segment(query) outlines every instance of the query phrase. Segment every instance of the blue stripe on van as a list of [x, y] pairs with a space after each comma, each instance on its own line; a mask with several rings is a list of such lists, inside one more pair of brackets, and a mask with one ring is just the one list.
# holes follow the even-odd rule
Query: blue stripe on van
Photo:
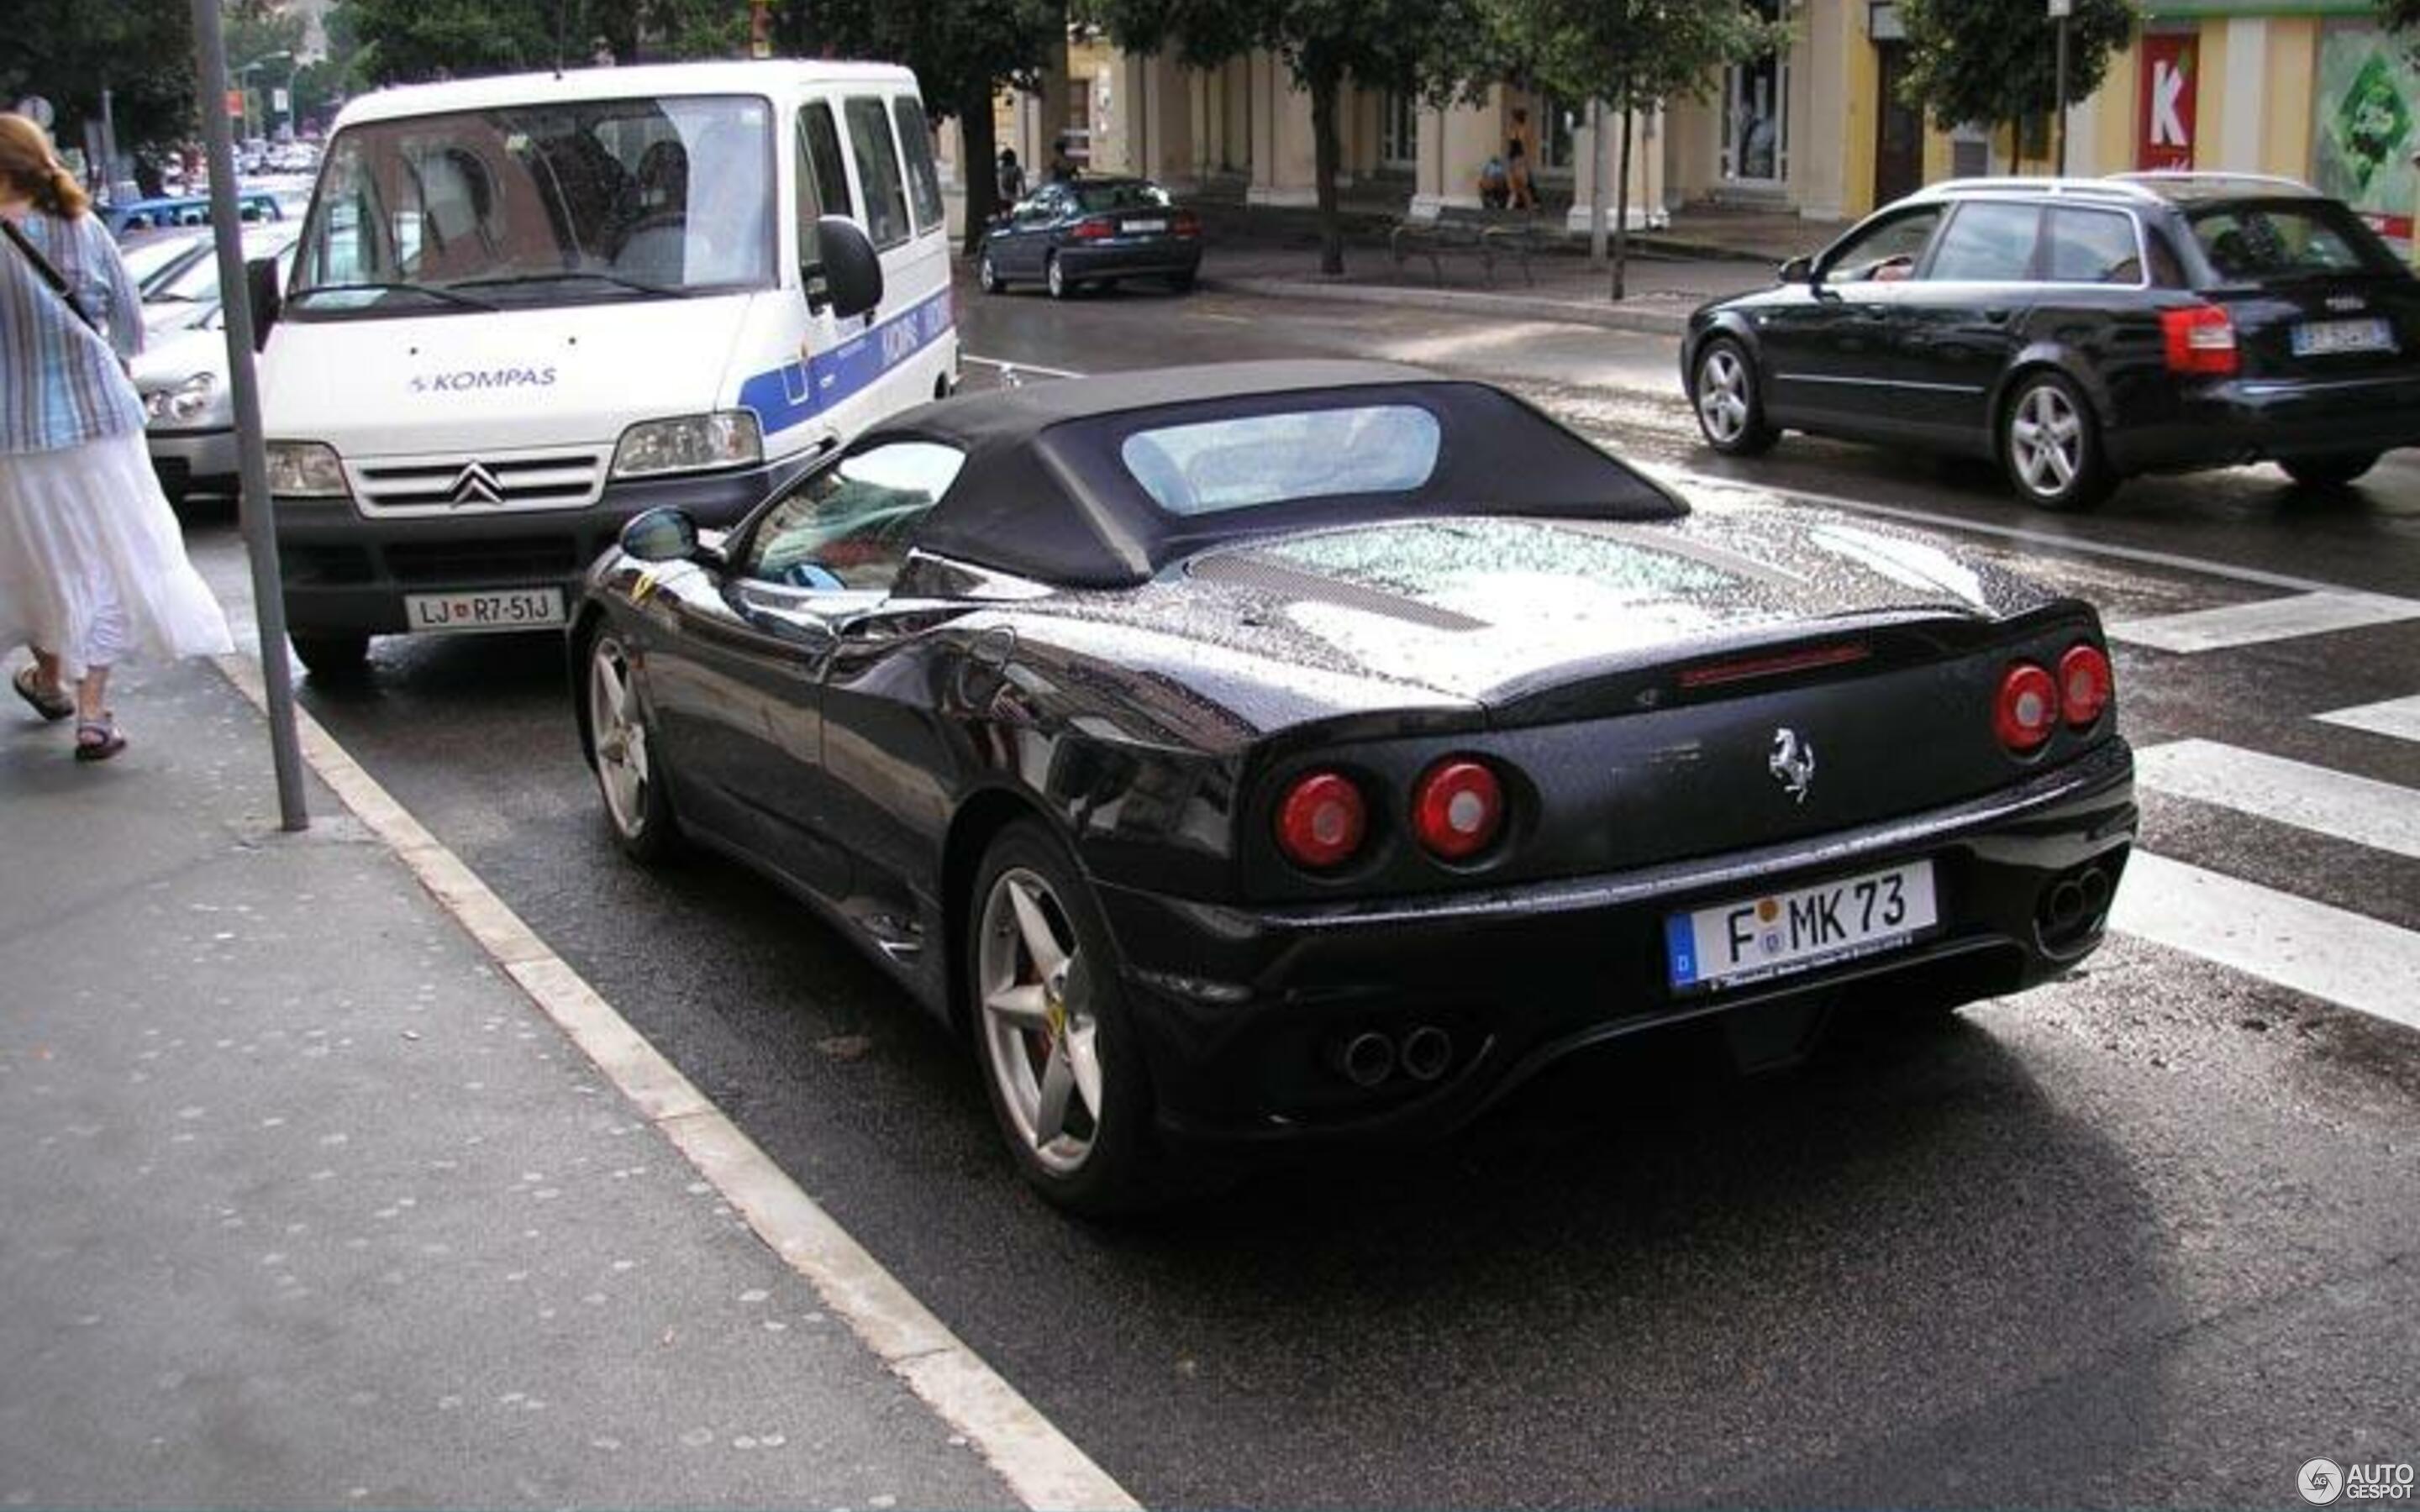
[[946, 288], [888, 320], [865, 330], [828, 350], [812, 353], [804, 363], [794, 361], [746, 378], [737, 403], [756, 412], [764, 434], [770, 436], [802, 423], [872, 385], [892, 367], [904, 363], [951, 331], [953, 322], [950, 291]]

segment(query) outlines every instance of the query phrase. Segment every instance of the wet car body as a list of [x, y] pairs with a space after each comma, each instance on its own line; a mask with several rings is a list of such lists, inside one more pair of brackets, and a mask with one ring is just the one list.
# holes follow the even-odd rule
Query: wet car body
[[1181, 290], [1191, 286], [1202, 260], [1202, 239], [1198, 216], [1174, 203], [1159, 186], [1140, 178], [1088, 177], [1050, 182], [992, 224], [978, 252], [978, 279], [987, 292], [998, 292], [1018, 283], [1039, 285], [1062, 298], [1087, 285], [1109, 285], [1126, 277], [1157, 278]]
[[[595, 569], [572, 640], [591, 761], [615, 765], [597, 670], [611, 658], [667, 820], [811, 901], [935, 1012], [984, 1037], [984, 858], [1016, 825], [1064, 850], [1063, 881], [1101, 924], [1090, 949], [1157, 1154], [1446, 1132], [1561, 1056], [1608, 1039], [1714, 1016], [1751, 1062], [1794, 1057], [1844, 997], [1941, 1007], [2021, 989], [2070, 967], [2094, 948], [2135, 825], [2131, 756], [2106, 706], [2015, 753], [1995, 733], [1993, 708], [2014, 666], [2051, 667], [2101, 640], [2093, 610], [1918, 539], [1749, 499], [1689, 508], [1499, 391], [1373, 364], [1292, 363], [1168, 371], [963, 398], [900, 417], [831, 465], [903, 444], [961, 448], [967, 458], [882, 590], [751, 578], [752, 537], [781, 506], [690, 553], [610, 553]], [[1125, 463], [1137, 438], [1305, 410], [1431, 412], [1443, 438], [1434, 473], [1418, 486], [1156, 518]], [[1859, 948], [1728, 976], [1684, 961], [1689, 929], [1738, 929], [1761, 905], [1849, 908], [1854, 882], [1901, 869], [1926, 877], [1938, 918]], [[1304, 860], [1300, 802], [1337, 781], [1356, 791], [1363, 823], [1341, 856]], [[1488, 771], [1497, 823], [1466, 846], [1436, 788], [1475, 765]], [[1093, 1192], [1027, 1160], [1044, 1192], [1077, 1208], [1134, 1206], [1147, 1184]]]
[[[2307, 484], [2348, 483], [2388, 450], [2420, 443], [2420, 283], [2345, 206], [2289, 181], [2235, 175], [2141, 174], [2104, 179], [1969, 180], [1934, 185], [1875, 214], [1813, 258], [1788, 265], [1778, 286], [1708, 304], [1693, 314], [1681, 353], [1683, 380], [1711, 442], [1723, 451], [1757, 452], [1791, 429], [2000, 460], [2021, 498], [2050, 507], [2088, 507], [2125, 476], [2274, 460]], [[2030, 449], [2027, 403], [2082, 432], [2064, 460]], [[1741, 424], [1706, 410], [1730, 380], [1721, 359], [1726, 348], [1743, 358]], [[2021, 462], [2036, 454], [2046, 468], [2029, 476]]]

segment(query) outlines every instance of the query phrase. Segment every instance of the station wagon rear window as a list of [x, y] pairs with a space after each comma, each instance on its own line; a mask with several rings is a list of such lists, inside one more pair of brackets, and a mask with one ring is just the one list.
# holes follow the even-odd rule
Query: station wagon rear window
[[1413, 492], [1427, 483], [1437, 464], [1442, 432], [1435, 415], [1419, 406], [1393, 404], [1254, 415], [1136, 431], [1124, 440], [1119, 454], [1126, 471], [1162, 510], [1185, 517], [1291, 501], [1355, 495]]
[[2190, 211], [2187, 218], [2206, 256], [2221, 278], [2232, 281], [2254, 281], [2350, 272], [2393, 272], [2397, 267], [2394, 258], [2370, 230], [2341, 206], [2325, 202], [2298, 201], [2279, 204], [2213, 206]]

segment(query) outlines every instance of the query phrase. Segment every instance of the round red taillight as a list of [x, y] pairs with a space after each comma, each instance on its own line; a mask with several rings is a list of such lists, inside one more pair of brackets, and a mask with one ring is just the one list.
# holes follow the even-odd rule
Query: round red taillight
[[2013, 753], [2029, 753], [2043, 745], [2052, 734], [2060, 716], [2058, 688], [2048, 671], [2031, 662], [2020, 662], [2009, 667], [2000, 685], [1994, 707], [1994, 731], [2001, 744]]
[[2060, 658], [2057, 676], [2063, 717], [2071, 728], [2082, 730], [2096, 722], [2111, 702], [2115, 680], [2108, 658], [2098, 647], [2088, 643], [2079, 643], [2070, 648]]
[[1277, 812], [1276, 832], [1280, 848], [1293, 862], [1311, 870], [1327, 870], [1342, 864], [1358, 850], [1366, 833], [1366, 806], [1359, 789], [1348, 779], [1332, 771], [1318, 771], [1300, 778], [1287, 791]]
[[1412, 808], [1412, 828], [1420, 844], [1432, 854], [1446, 860], [1464, 860], [1484, 850], [1500, 832], [1504, 815], [1503, 787], [1494, 772], [1480, 761], [1451, 757], [1433, 766], [1417, 784]]

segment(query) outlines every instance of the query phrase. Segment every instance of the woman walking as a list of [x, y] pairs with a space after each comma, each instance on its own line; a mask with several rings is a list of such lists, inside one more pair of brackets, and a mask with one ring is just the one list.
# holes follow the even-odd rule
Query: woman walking
[[142, 345], [140, 301], [112, 239], [39, 126], [16, 115], [0, 115], [0, 647], [24, 643], [35, 657], [10, 678], [14, 691], [48, 721], [75, 717], [75, 757], [106, 761], [128, 744], [105, 701], [110, 669], [131, 653], [172, 656], [223, 654], [233, 650], [225, 617], [184, 554], [180, 531], [150, 468], [144, 438], [145, 412], [123, 364]]

